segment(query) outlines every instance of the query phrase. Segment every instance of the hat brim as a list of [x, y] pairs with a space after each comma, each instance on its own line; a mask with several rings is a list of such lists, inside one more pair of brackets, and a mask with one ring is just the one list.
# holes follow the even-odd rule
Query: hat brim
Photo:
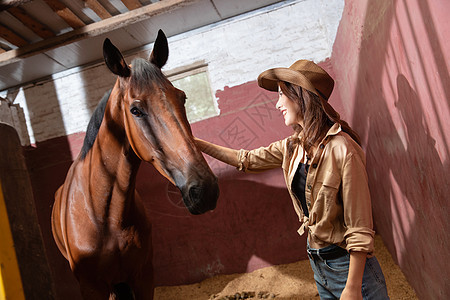
[[278, 82], [283, 81], [291, 83], [299, 86], [319, 96], [319, 94], [311, 82], [300, 72], [293, 70], [289, 68], [274, 68], [265, 71], [261, 73], [258, 77], [258, 85], [263, 88], [270, 91], [278, 91]]

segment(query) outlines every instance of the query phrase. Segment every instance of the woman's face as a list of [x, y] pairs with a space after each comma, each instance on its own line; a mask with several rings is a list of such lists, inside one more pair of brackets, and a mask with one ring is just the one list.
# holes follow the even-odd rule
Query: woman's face
[[279, 98], [276, 104], [276, 108], [282, 112], [285, 121], [285, 125], [288, 126], [299, 124], [301, 125], [301, 119], [300, 121], [297, 113], [299, 110], [298, 104], [291, 100], [285, 95], [283, 93], [280, 88], [278, 88]]

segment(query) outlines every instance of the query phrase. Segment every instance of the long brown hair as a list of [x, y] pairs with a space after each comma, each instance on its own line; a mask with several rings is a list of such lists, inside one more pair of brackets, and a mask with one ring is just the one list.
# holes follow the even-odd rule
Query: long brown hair
[[360, 145], [360, 139], [357, 133], [350, 127], [346, 121], [341, 120], [340, 116], [329, 103], [321, 99], [315, 94], [299, 86], [283, 81], [279, 81], [279, 85], [282, 92], [290, 100], [295, 102], [298, 106], [298, 110], [297, 114], [299, 119], [303, 120], [303, 128], [299, 125], [294, 125], [293, 128], [296, 133], [289, 141], [289, 152], [292, 152], [295, 146], [300, 143], [304, 150], [308, 153], [314, 145], [318, 144], [325, 136], [328, 131], [335, 123], [339, 123], [343, 131], [347, 133]]

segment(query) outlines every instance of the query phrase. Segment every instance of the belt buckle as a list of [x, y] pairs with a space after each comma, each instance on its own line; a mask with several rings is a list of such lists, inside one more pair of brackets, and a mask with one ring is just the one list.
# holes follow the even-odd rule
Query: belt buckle
[[310, 251], [311, 250], [307, 249], [307, 253], [308, 257], [312, 260], [314, 260], [314, 256], [313, 255]]

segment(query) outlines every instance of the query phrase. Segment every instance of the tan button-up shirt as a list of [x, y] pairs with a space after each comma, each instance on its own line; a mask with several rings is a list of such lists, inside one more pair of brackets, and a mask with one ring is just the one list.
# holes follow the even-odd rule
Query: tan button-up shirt
[[245, 172], [259, 172], [278, 167], [282, 167], [287, 187], [293, 202], [294, 208], [299, 217], [301, 225], [297, 232], [301, 235], [308, 229], [309, 239], [316, 245], [336, 244], [349, 250], [372, 253], [373, 249], [373, 226], [371, 202], [365, 165], [365, 154], [359, 145], [346, 133], [342, 131], [339, 124], [335, 124], [320, 143], [312, 160], [307, 176], [305, 190], [306, 203], [309, 209], [309, 218], [304, 215], [299, 201], [292, 190], [292, 182], [296, 171], [302, 158], [305, 154], [302, 146], [297, 146], [291, 156], [288, 153], [287, 146], [288, 138], [272, 143], [267, 147], [263, 147], [249, 151], [245, 150], [237, 151], [238, 169]]

